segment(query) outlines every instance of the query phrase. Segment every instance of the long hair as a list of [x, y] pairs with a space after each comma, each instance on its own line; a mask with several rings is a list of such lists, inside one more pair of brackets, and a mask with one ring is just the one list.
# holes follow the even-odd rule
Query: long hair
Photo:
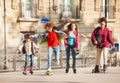
[[72, 29], [72, 24], [75, 24], [76, 28], [75, 28], [77, 35], [78, 33], [78, 28], [76, 23], [74, 22], [73, 22], [68, 25], [68, 29], [67, 30], [71, 31]]

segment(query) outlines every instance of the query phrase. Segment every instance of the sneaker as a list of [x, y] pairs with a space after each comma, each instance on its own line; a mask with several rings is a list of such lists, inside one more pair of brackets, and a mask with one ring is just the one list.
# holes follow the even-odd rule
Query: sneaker
[[65, 72], [68, 73], [69, 72], [69, 68], [66, 68]]
[[33, 74], [33, 68], [30, 68], [30, 73]]
[[106, 71], [107, 69], [107, 65], [104, 64], [103, 67], [103, 71]]
[[93, 73], [99, 73], [100, 72], [99, 69], [99, 65], [96, 65], [94, 69], [93, 68]]
[[33, 74], [33, 71], [30, 71], [30, 74]]
[[23, 73], [25, 75], [27, 75], [27, 70], [28, 69], [24, 68]]
[[60, 65], [60, 61], [57, 61], [57, 65]]
[[52, 71], [50, 66], [47, 71], [51, 71], [50, 72]]
[[76, 69], [73, 69], [73, 73], [76, 73]]
[[23, 74], [26, 75], [27, 75], [27, 72], [23, 71]]

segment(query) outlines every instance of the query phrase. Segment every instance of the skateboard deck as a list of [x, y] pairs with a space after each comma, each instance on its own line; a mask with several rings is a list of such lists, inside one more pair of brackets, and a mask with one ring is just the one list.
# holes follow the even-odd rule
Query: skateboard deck
[[48, 71], [44, 74], [47, 76], [52, 76], [54, 74], [52, 73], [54, 72]]

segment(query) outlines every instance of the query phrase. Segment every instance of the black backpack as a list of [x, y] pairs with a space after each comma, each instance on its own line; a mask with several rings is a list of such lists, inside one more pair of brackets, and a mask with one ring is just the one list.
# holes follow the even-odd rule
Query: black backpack
[[[100, 34], [99, 33], [100, 27], [97, 27], [97, 29], [94, 35], [98, 43], [97, 45], [101, 44], [100, 43]], [[91, 37], [92, 44], [95, 45], [97, 44], [94, 44], [94, 42], [92, 38]]]

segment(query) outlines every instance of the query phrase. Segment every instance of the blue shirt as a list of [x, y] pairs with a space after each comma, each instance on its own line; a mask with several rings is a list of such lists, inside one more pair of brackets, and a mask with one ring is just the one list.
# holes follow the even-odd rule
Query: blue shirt
[[70, 32], [69, 36], [68, 37], [68, 45], [74, 45], [75, 43], [75, 36], [73, 32]]

